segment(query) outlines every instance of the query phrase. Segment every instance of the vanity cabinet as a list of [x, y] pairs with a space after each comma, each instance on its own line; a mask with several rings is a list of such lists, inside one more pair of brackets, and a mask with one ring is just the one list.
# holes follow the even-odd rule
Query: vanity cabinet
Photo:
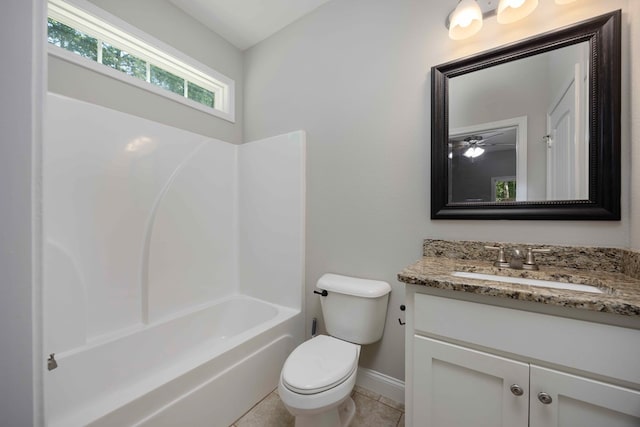
[[[413, 426], [424, 426], [461, 427], [467, 426], [492, 427], [502, 426], [528, 427], [528, 394], [529, 368], [527, 364], [417, 335], [414, 338], [414, 389]], [[518, 386], [523, 395], [515, 396], [510, 390], [511, 385]]]
[[408, 287], [407, 298], [408, 313], [407, 320], [407, 426], [426, 427], [499, 427], [623, 427], [640, 426], [640, 330], [621, 327], [419, 293]]
[[585, 427], [590, 426], [623, 427], [640, 427], [640, 392], [611, 384], [534, 365], [530, 367], [530, 427]]

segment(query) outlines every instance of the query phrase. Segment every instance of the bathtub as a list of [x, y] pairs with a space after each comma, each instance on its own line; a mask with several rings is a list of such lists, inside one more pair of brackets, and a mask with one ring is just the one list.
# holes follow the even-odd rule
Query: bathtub
[[96, 426], [228, 426], [277, 386], [280, 371], [285, 359], [302, 338], [300, 311], [237, 294], [148, 325], [140, 325], [112, 336], [102, 337], [79, 348], [55, 355], [59, 366], [45, 375], [47, 425], [68, 427], [89, 425]]

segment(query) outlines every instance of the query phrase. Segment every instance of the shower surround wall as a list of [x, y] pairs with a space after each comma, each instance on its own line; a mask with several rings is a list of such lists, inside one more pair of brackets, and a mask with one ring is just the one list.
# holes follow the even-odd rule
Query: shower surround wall
[[[270, 349], [262, 362], [274, 367], [264, 388], [275, 386], [281, 362], [303, 336], [301, 312], [304, 269], [304, 218], [305, 134], [301, 131], [238, 146], [77, 100], [51, 94], [48, 98], [44, 152], [44, 268], [45, 352], [56, 353], [59, 368], [45, 374], [47, 418], [48, 424], [87, 424], [127, 403], [110, 397], [129, 393], [131, 402], [150, 393], [153, 388], [172, 379], [163, 374], [160, 382], [151, 377], [167, 370], [187, 372], [197, 366], [183, 366], [182, 354], [167, 343], [190, 342], [194, 345], [212, 337], [212, 343], [229, 341], [230, 330], [245, 337], [276, 329]], [[133, 385], [131, 378], [113, 381], [136, 354], [156, 354], [161, 356], [148, 362], [149, 376], [142, 375], [134, 369], [140, 381]], [[218, 324], [190, 319], [211, 319], [239, 325], [222, 330]], [[248, 347], [231, 359], [236, 362], [258, 348]], [[180, 370], [162, 358], [163, 353], [180, 365]], [[252, 317], [250, 312], [261, 310], [271, 315]], [[140, 347], [131, 346], [128, 356], [126, 342], [137, 342]], [[247, 309], [257, 303], [273, 308]], [[183, 351], [193, 360], [193, 347]], [[236, 407], [229, 417], [242, 410], [242, 404]], [[158, 331], [175, 331], [175, 335], [164, 335]], [[98, 356], [103, 351], [115, 361]], [[224, 312], [236, 312], [225, 321]], [[185, 334], [195, 334], [193, 339], [185, 341]], [[128, 424], [137, 420], [123, 416]], [[236, 316], [248, 309], [245, 318]], [[146, 389], [141, 383], [155, 384]]]

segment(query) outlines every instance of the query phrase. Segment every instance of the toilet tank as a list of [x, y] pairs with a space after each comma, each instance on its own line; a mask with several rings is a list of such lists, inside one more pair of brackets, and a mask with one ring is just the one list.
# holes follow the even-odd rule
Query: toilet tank
[[387, 282], [375, 280], [364, 279], [333, 274], [325, 274], [317, 281], [317, 288], [327, 291], [327, 295], [321, 297], [321, 305], [326, 329], [329, 335], [347, 341], [358, 344], [369, 344], [377, 341], [382, 337], [386, 316], [388, 300], [391, 287]]

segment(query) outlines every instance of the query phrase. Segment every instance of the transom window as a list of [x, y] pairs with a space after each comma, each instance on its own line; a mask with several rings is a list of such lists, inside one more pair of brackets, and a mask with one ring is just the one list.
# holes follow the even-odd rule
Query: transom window
[[[62, 0], [48, 0], [48, 43], [52, 46], [49, 50], [52, 54], [123, 80], [223, 118], [234, 122], [234, 81], [201, 64], [191, 65], [194, 61], [169, 47], [92, 5], [76, 1], [72, 4]], [[79, 61], [69, 56], [68, 52], [73, 53], [75, 57], [86, 58]], [[107, 67], [98, 68], [87, 65], [97, 63]], [[76, 7], [76, 4], [82, 4], [83, 8]], [[120, 73], [112, 73], [115, 69]]]

